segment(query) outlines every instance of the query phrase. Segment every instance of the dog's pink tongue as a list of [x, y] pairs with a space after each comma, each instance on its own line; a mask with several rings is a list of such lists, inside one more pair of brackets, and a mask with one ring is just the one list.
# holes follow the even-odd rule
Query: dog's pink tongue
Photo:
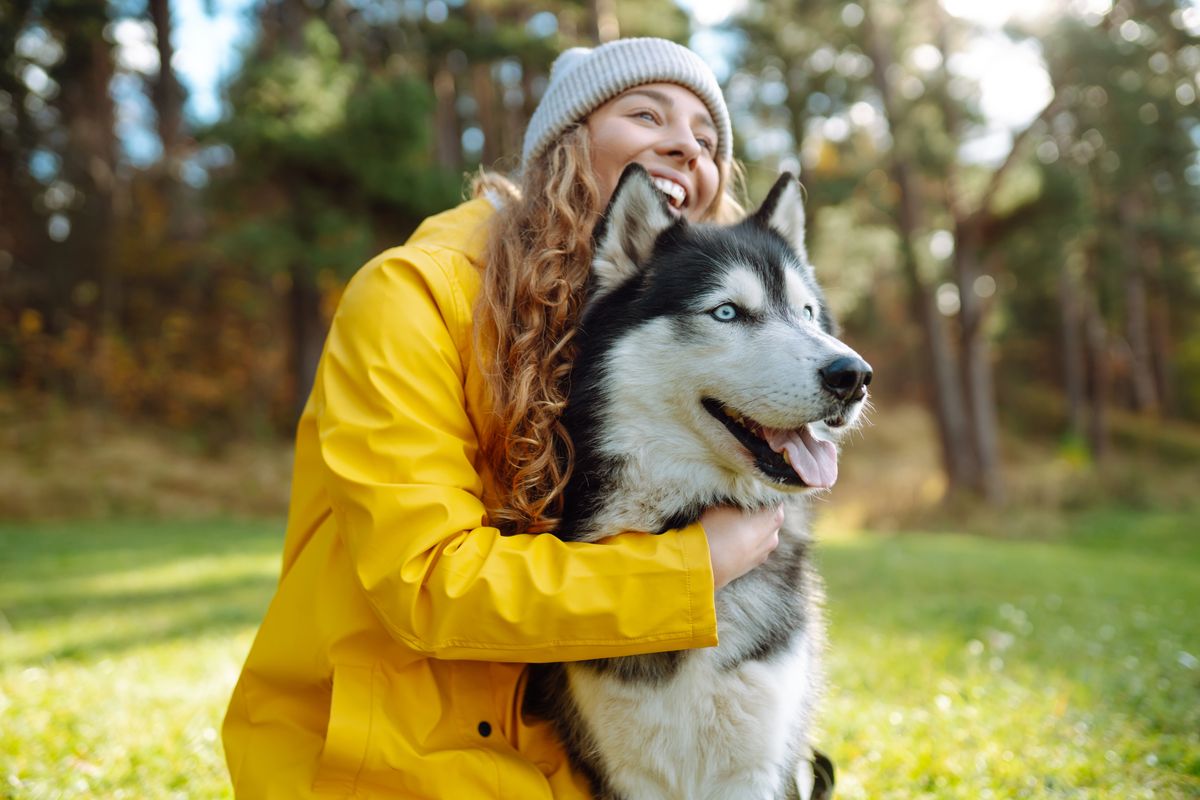
[[763, 432], [768, 443], [774, 451], [787, 453], [791, 466], [804, 483], [815, 488], [830, 488], [836, 482], [838, 475], [837, 454], [836, 449], [832, 443], [813, 437], [807, 425], [795, 430], [764, 428]]

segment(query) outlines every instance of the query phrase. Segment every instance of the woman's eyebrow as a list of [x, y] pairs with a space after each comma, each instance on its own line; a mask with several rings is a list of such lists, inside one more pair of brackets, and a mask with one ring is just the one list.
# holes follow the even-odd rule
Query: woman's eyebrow
[[[674, 100], [668, 95], [652, 88], [635, 88], [626, 92], [622, 97], [628, 97], [634, 95], [643, 95], [659, 103], [668, 109], [674, 108]], [[698, 112], [693, 116], [692, 123], [706, 127], [715, 133], [716, 127], [709, 114], [702, 112]]]

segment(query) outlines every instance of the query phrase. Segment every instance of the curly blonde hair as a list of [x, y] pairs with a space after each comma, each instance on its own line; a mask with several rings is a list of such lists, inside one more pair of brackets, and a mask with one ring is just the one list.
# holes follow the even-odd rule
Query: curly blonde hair
[[[571, 438], [560, 419], [567, 401], [576, 327], [584, 302], [592, 258], [593, 232], [603, 210], [601, 193], [592, 169], [587, 126], [578, 124], [568, 130], [540, 156], [525, 165], [520, 187], [497, 173], [482, 172], [474, 181], [475, 196], [490, 192], [503, 197], [503, 206], [493, 218], [484, 255], [482, 286], [475, 313], [476, 347], [492, 402], [491, 426], [482, 433], [482, 452], [493, 474], [496, 503], [489, 511], [490, 522], [506, 533], [537, 533], [553, 530], [560, 518], [563, 491], [573, 468], [574, 453]], [[740, 184], [741, 173], [736, 164], [720, 164], [717, 197], [704, 219], [727, 224], [745, 216], [740, 203], [732, 197], [731, 184]]]

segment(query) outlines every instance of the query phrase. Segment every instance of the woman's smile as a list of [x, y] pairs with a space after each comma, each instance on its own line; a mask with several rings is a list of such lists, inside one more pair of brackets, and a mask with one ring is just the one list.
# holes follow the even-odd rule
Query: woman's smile
[[633, 162], [645, 167], [674, 212], [694, 221], [706, 216], [716, 197], [720, 181], [716, 159], [717, 131], [707, 107], [691, 90], [672, 83], [652, 83], [631, 88], [598, 108], [586, 121], [591, 144], [592, 164], [605, 204], [610, 197], [624, 168]]

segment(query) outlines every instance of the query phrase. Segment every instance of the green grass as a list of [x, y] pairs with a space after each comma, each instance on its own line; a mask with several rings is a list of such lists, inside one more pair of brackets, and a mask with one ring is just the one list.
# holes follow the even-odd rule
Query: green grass
[[[819, 558], [829, 586], [831, 684], [824, 710], [820, 743], [839, 766], [839, 798], [1200, 798], [1200, 538], [1185, 515], [1106, 513], [1081, 517], [1069, 535], [1048, 540], [1000, 540], [943, 534], [861, 535], [835, 538], [822, 544]], [[106, 523], [0, 526], [0, 798], [228, 798], [218, 732], [228, 694], [271, 592], [277, 568], [281, 525], [274, 523]]]
[[1200, 798], [1200, 532], [1186, 515], [1107, 513], [1080, 518], [1069, 538], [1047, 541], [1019, 541], [918, 534], [833, 540], [822, 547], [822, 567], [829, 585], [832, 685], [825, 708], [823, 744], [841, 767], [840, 798]]
[[281, 523], [177, 524], [167, 523], [121, 524], [112, 522], [0, 527], [0, 785], [0, 798], [213, 798], [230, 796], [218, 735], [226, 701], [272, 591], [278, 568]]

